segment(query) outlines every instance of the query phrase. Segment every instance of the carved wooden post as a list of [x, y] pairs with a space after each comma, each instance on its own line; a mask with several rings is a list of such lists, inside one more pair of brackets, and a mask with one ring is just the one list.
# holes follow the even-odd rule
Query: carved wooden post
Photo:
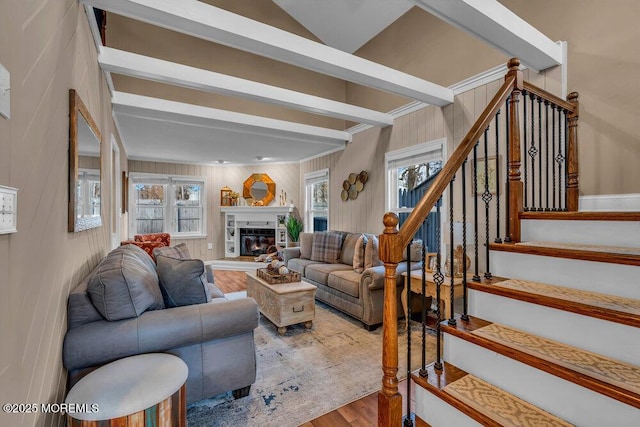
[[577, 92], [572, 92], [567, 97], [568, 101], [575, 106], [575, 110], [568, 114], [568, 126], [567, 171], [568, 175], [567, 182], [567, 197], [566, 206], [568, 211], [578, 211], [579, 195], [579, 176], [578, 153], [578, 133], [579, 103], [578, 99], [579, 95]]
[[508, 133], [509, 131], [509, 157], [508, 169], [509, 191], [507, 195], [509, 199], [509, 210], [508, 214], [509, 228], [509, 236], [512, 243], [520, 242], [521, 231], [519, 215], [523, 210], [523, 184], [521, 180], [521, 159], [520, 136], [519, 120], [518, 109], [519, 97], [523, 87], [523, 73], [519, 70], [520, 60], [513, 58], [508, 61], [508, 71], [505, 77], [516, 76], [514, 87], [508, 102], [509, 114]]
[[401, 240], [397, 227], [399, 221], [397, 216], [393, 213], [387, 212], [384, 216], [383, 222], [385, 226], [384, 233], [379, 236], [380, 242], [379, 247], [380, 259], [384, 262], [385, 270], [384, 295], [382, 360], [383, 371], [382, 388], [378, 395], [378, 426], [387, 427], [400, 427], [402, 422], [402, 397], [398, 391], [398, 381], [397, 377], [398, 365], [398, 341], [397, 318], [397, 291], [396, 272], [398, 263], [402, 261], [402, 253]]

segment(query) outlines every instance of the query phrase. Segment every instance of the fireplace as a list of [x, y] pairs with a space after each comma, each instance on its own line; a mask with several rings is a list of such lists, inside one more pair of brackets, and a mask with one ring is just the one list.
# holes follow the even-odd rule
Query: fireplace
[[256, 256], [267, 253], [267, 249], [271, 246], [275, 244], [275, 230], [266, 228], [240, 228], [240, 256]]

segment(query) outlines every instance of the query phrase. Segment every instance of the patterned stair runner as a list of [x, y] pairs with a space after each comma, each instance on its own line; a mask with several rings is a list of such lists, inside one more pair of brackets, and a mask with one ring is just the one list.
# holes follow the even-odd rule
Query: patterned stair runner
[[571, 426], [573, 425], [528, 403], [468, 373], [462, 378], [446, 386], [444, 391], [486, 416], [506, 427], [541, 427]]
[[537, 336], [496, 323], [475, 330], [471, 333], [482, 337], [567, 368], [612, 385], [616, 386], [640, 395], [640, 367], [579, 349], [568, 345]]
[[495, 284], [494, 286], [545, 296], [552, 297], [568, 301], [579, 303], [610, 310], [627, 313], [640, 316], [640, 300], [615, 296], [551, 285], [514, 279], [510, 279]]
[[518, 246], [523, 246], [540, 247], [560, 249], [575, 250], [620, 254], [629, 255], [636, 255], [640, 256], [640, 248], [632, 247], [626, 247], [604, 246], [598, 245], [576, 244], [565, 243], [545, 241], [529, 241], [515, 244]]

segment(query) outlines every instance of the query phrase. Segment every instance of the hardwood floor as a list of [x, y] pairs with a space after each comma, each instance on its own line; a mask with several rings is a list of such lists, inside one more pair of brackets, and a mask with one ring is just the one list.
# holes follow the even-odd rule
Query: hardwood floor
[[[377, 425], [377, 392], [371, 394], [317, 418], [302, 425], [301, 427], [369, 427]], [[224, 293], [235, 292], [246, 290], [246, 286], [245, 273], [236, 271], [214, 270], [215, 285]], [[406, 387], [407, 381], [405, 379], [399, 383], [399, 390], [404, 399], [406, 399]], [[413, 425], [420, 427], [428, 425], [418, 419]], [[414, 403], [412, 398], [411, 412], [414, 412]], [[412, 397], [415, 385], [412, 382]], [[407, 413], [404, 407], [402, 413]]]

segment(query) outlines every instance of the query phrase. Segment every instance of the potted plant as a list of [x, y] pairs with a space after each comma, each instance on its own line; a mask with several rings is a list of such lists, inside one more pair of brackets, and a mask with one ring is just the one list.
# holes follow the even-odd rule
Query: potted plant
[[286, 227], [289, 237], [289, 246], [298, 246], [299, 242], [299, 236], [303, 229], [303, 221], [299, 216], [292, 213], [289, 216], [286, 223]]

